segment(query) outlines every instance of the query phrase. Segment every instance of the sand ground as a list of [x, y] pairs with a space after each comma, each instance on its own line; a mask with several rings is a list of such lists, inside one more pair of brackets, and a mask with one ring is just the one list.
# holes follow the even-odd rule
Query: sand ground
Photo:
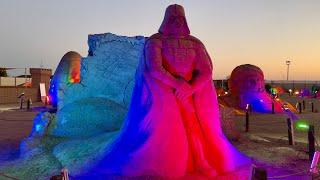
[[[36, 108], [30, 111], [23, 109], [20, 110], [18, 104], [8, 104], [4, 105], [0, 105], [0, 160], [7, 160], [15, 157], [19, 152], [19, 146], [22, 139], [28, 136], [31, 131], [34, 117], [38, 112], [38, 109]], [[42, 103], [34, 103], [34, 106], [40, 106]]]
[[[287, 134], [287, 126], [286, 122], [287, 116], [284, 114], [260, 114], [254, 113], [250, 115], [250, 129], [248, 133], [244, 133], [245, 121], [245, 116], [233, 116], [231, 120], [235, 122], [235, 129], [240, 135], [240, 139], [232, 142], [242, 152], [253, 158], [256, 166], [267, 169], [269, 179], [311, 179], [311, 176], [307, 172], [310, 166], [310, 161], [308, 160], [307, 147], [307, 132], [303, 131], [295, 131], [296, 146], [288, 145]], [[20, 110], [16, 104], [9, 105], [0, 105], [0, 161], [14, 159], [19, 153], [19, 145], [21, 140], [29, 135], [32, 127], [32, 120], [33, 118], [41, 108], [36, 108], [31, 111]], [[301, 98], [284, 96], [282, 98], [294, 104], [299, 101], [306, 100], [306, 109], [302, 114], [298, 114], [298, 116], [315, 125], [315, 135], [316, 139], [320, 144], [320, 113], [312, 113], [311, 110], [310, 102], [314, 102], [316, 109], [320, 110], [320, 101], [316, 99]], [[42, 104], [34, 104], [34, 106], [39, 106]], [[316, 147], [319, 151], [319, 146]]]
[[[237, 142], [233, 142], [240, 151], [255, 159], [254, 161], [256, 165], [267, 169], [269, 179], [312, 179], [310, 174], [308, 172], [311, 162], [309, 160], [307, 144], [308, 142], [308, 136], [307, 131], [303, 131], [295, 129], [294, 131], [294, 135], [296, 146], [289, 145], [287, 127], [287, 120], [288, 116], [285, 114], [264, 114], [252, 113], [249, 117], [250, 124], [248, 133], [245, 132], [245, 116], [234, 116], [233, 118], [235, 122], [236, 129], [240, 135], [241, 139]], [[320, 150], [319, 144], [320, 142], [320, 112], [319, 114], [320, 106], [320, 100], [311, 98], [289, 97], [288, 95], [283, 95], [281, 98], [293, 104], [295, 104], [304, 100], [307, 108], [300, 114], [295, 114], [300, 118], [315, 126], [315, 137], [317, 142], [316, 146], [316, 150]], [[315, 108], [318, 112], [316, 113], [311, 112], [311, 102], [313, 102]]]

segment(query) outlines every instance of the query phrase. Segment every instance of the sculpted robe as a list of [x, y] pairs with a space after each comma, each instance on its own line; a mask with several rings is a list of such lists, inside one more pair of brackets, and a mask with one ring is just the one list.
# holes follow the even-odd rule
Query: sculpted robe
[[[136, 72], [135, 86], [133, 91], [130, 108], [123, 126], [118, 137], [106, 151], [106, 156], [95, 169], [95, 172], [128, 176], [137, 176], [146, 175], [168, 177], [182, 177], [189, 173], [197, 172], [197, 162], [205, 161], [219, 174], [231, 171], [248, 162], [248, 158], [239, 153], [228, 141], [221, 131], [218, 102], [212, 78], [212, 62], [203, 44], [197, 39], [191, 36], [185, 22], [181, 30], [174, 34], [164, 25], [160, 28], [159, 33], [153, 35], [146, 42], [143, 54]], [[179, 100], [175, 93], [182, 81], [187, 82], [194, 89], [194, 93], [184, 101]], [[170, 23], [172, 17], [183, 17], [185, 21], [184, 12], [181, 14], [181, 6], [173, 5], [168, 7], [164, 23]], [[196, 137], [197, 148], [192, 147], [192, 137]]]

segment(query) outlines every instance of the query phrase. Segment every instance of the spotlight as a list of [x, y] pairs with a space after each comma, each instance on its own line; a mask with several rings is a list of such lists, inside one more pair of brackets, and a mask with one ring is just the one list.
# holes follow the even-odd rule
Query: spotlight
[[308, 129], [310, 127], [308, 125], [304, 124], [299, 124], [298, 123], [297, 128], [304, 129]]
[[309, 125], [307, 121], [305, 120], [301, 120], [301, 119], [297, 121], [296, 120], [295, 126], [297, 130], [305, 131], [309, 130]]
[[41, 125], [39, 124], [38, 123], [35, 127], [36, 132], [39, 132], [41, 129]]
[[320, 158], [320, 151], [316, 151], [314, 154], [310, 168], [310, 173], [317, 174], [319, 174], [319, 170], [320, 171], [318, 167], [318, 163], [320, 166], [319, 162]]
[[250, 104], [246, 104], [246, 110], [249, 110]]
[[46, 104], [50, 104], [51, 103], [50, 96], [46, 96]]

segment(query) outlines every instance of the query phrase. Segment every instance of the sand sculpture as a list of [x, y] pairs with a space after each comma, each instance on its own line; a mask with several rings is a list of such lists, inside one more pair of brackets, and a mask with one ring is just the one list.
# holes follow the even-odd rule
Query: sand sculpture
[[172, 5], [167, 8], [163, 22], [158, 32], [147, 39], [144, 50], [144, 56], [140, 62], [137, 73], [135, 86], [131, 100], [131, 105], [119, 137], [115, 141], [108, 153], [95, 170], [101, 173], [122, 174], [130, 176], [149, 175], [168, 177], [181, 177], [191, 173], [198, 173], [208, 177], [233, 171], [239, 166], [249, 162], [247, 158], [241, 154], [230, 144], [221, 131], [219, 115], [219, 109], [215, 90], [212, 80], [212, 62], [203, 44], [197, 39], [190, 35], [184, 12], [183, 7], [178, 5]]
[[229, 81], [228, 80], [229, 93], [228, 97], [224, 98], [229, 102], [230, 102], [230, 106], [238, 107], [239, 108], [245, 110], [248, 104], [252, 105], [251, 106], [253, 111], [257, 112], [266, 113], [270, 113], [272, 110], [272, 103], [274, 103], [274, 108], [277, 113], [283, 112], [282, 106], [281, 102], [277, 101], [267, 93], [265, 89], [264, 76], [263, 71], [259, 67], [249, 64], [245, 64], [236, 67], [232, 72]]
[[[230, 173], [234, 173], [233, 178], [237, 175], [238, 168], [249, 165], [251, 161], [232, 146], [222, 132], [220, 125], [219, 109], [216, 92], [212, 80], [212, 62], [204, 46], [201, 41], [191, 36], [182, 5], [171, 5], [166, 10], [165, 17], [158, 33], [153, 35], [145, 41], [144, 37], [117, 37], [111, 34], [106, 34], [89, 36], [89, 56], [85, 58], [74, 52], [67, 53], [62, 59], [54, 76], [50, 90], [57, 113], [41, 113], [35, 118], [33, 129], [29, 138], [25, 139], [22, 144], [21, 159], [8, 169], [0, 167], [5, 172], [11, 172], [18, 177], [23, 177], [27, 174], [31, 177], [44, 178], [57, 173], [63, 168], [67, 168], [72, 176], [78, 179], [98, 178], [112, 176], [141, 176], [182, 177], [192, 174], [199, 174], [205, 177], [212, 177]], [[38, 172], [27, 172], [23, 164], [32, 164]], [[108, 45], [100, 48], [106, 41]], [[246, 178], [241, 174], [241, 178]]]
[[56, 81], [60, 81], [72, 83], [78, 83], [80, 82], [80, 78], [81, 58], [82, 58], [80, 54], [76, 52], [72, 51], [70, 51], [63, 56], [55, 72], [52, 80], [50, 86], [51, 84], [49, 95], [50, 93], [50, 98], [49, 100], [53, 107], [57, 108], [58, 104], [57, 104], [59, 88], [62, 88], [58, 86], [61, 85]]

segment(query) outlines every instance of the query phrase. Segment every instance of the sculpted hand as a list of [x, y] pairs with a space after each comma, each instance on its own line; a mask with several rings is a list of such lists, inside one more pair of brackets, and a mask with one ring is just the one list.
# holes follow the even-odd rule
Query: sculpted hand
[[194, 93], [193, 90], [193, 89], [186, 81], [182, 80], [181, 79], [181, 83], [177, 88], [175, 92], [175, 94], [179, 100], [183, 102], [190, 96]]

